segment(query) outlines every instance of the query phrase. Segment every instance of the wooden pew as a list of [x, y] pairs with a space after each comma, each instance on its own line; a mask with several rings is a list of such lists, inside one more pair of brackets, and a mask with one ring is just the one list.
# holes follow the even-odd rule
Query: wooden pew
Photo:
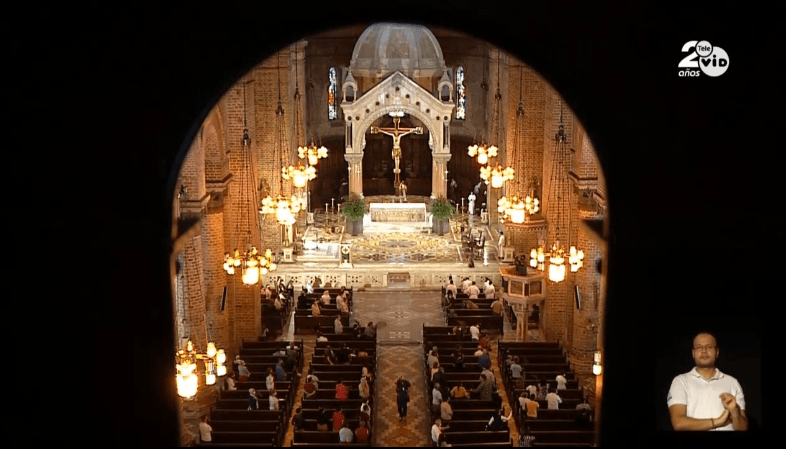
[[[305, 425], [303, 430], [312, 431], [317, 431], [317, 419], [305, 419]], [[354, 419], [349, 419], [345, 418], [345, 422], [349, 425], [350, 429], [353, 430], [357, 429], [360, 423], [360, 418]], [[330, 431], [333, 429], [329, 430]]]
[[[325, 311], [318, 317], [311, 315], [311, 309], [308, 310], [308, 314], [299, 313], [300, 308], [296, 313], [294, 318], [295, 328], [295, 333], [303, 334], [308, 333], [314, 333], [316, 328], [324, 326], [329, 327], [333, 330], [333, 324], [335, 317], [340, 312]], [[349, 315], [345, 314], [341, 314], [341, 321], [344, 326], [349, 326]]]
[[234, 432], [278, 432], [282, 430], [277, 421], [253, 421], [211, 420], [209, 423], [214, 430], [218, 430]]
[[320, 350], [324, 350], [329, 344], [332, 348], [336, 348], [346, 344], [351, 348], [369, 350], [375, 350], [377, 345], [376, 341], [365, 339], [357, 339], [353, 338], [347, 339], [340, 339], [344, 334], [339, 335], [339, 334], [332, 333], [325, 336], [328, 337], [335, 337], [335, 339], [327, 342], [319, 341], [315, 341], [315, 354]]
[[303, 349], [303, 339], [290, 342], [282, 341], [268, 341], [246, 340], [242, 340], [241, 345], [241, 352], [246, 349], [270, 349], [271, 353], [278, 349], [294, 344]]
[[222, 445], [236, 443], [247, 443], [278, 444], [278, 432], [243, 432], [221, 431], [213, 430], [211, 433], [212, 443], [219, 445]]
[[555, 410], [551, 410], [539, 408], [537, 414], [537, 420], [565, 420], [576, 421], [581, 413], [581, 411], [574, 408], [569, 409], [569, 408]]
[[595, 438], [593, 431], [533, 431], [532, 428], [530, 434], [536, 438], [535, 442], [542, 443], [556, 443], [563, 444], [567, 443], [580, 444], [592, 444]]
[[[217, 406], [225, 410], [246, 410], [249, 404], [248, 397], [248, 391], [243, 398], [221, 399], [216, 402]], [[289, 400], [292, 396], [287, 393], [277, 392], [277, 396], [280, 400], [279, 405], [281, 410], [289, 410]], [[269, 409], [269, 392], [262, 392], [258, 391], [257, 394], [259, 398], [260, 410], [265, 409]]]
[[[352, 421], [360, 421], [360, 402], [357, 408], [346, 408], [342, 407], [345, 420]], [[302, 410], [304, 417], [307, 421], [312, 421], [316, 422], [319, 412], [318, 407], [312, 407], [302, 406]], [[332, 408], [327, 407], [325, 408], [331, 415], [337, 408]], [[315, 426], [316, 429], [316, 423]]]
[[283, 428], [283, 410], [273, 411], [266, 409], [254, 410], [248, 411], [244, 409], [242, 410], [236, 410], [214, 407], [210, 413], [211, 421], [269, 421], [278, 422]]
[[[320, 388], [316, 390], [315, 396], [306, 399], [335, 399], [335, 382], [333, 389], [324, 388]], [[343, 382], [348, 388], [348, 399], [360, 399], [360, 392], [357, 387], [353, 388], [347, 383]], [[372, 402], [372, 398], [370, 395], [369, 401]], [[321, 384], [320, 387], [324, 387]]]
[[[327, 447], [342, 446], [371, 447], [371, 432], [368, 443], [359, 443], [355, 442], [351, 443], [339, 443], [339, 432], [332, 432], [312, 431], [303, 430], [294, 432], [293, 442], [292, 447]], [[351, 426], [351, 430], [355, 430]]]
[[446, 324], [453, 327], [461, 323], [470, 324], [480, 324], [481, 333], [488, 332], [502, 333], [504, 328], [503, 315], [496, 315], [498, 316], [491, 315], [487, 316], [481, 315], [472, 315], [474, 316], [451, 317], [449, 316], [446, 320]]
[[447, 430], [444, 432], [446, 443], [451, 444], [463, 444], [477, 446], [482, 446], [486, 443], [503, 443], [510, 442], [511, 438], [510, 433], [507, 428], [506, 430], [496, 431], [475, 432], [469, 431], [452, 431]]
[[593, 431], [594, 425], [592, 421], [581, 425], [574, 420], [560, 419], [527, 418], [527, 419], [521, 421], [521, 425], [529, 428], [531, 432], [536, 431], [569, 431], [574, 430]]
[[340, 407], [344, 410], [360, 410], [361, 405], [364, 401], [360, 399], [353, 399], [339, 400], [334, 398], [326, 399], [312, 399], [303, 397], [301, 405], [301, 408], [306, 409], [318, 409], [322, 407], [328, 410], [335, 410]]
[[[227, 390], [220, 390], [220, 397], [222, 397], [226, 394], [232, 394], [239, 392], [244, 395], [248, 395], [248, 390], [253, 387], [257, 392], [267, 391], [267, 386], [265, 380], [254, 380], [256, 381], [237, 382], [236, 385], [237, 390], [233, 391]], [[277, 391], [293, 391], [293, 389], [297, 387], [297, 381], [289, 380], [284, 381], [276, 381], [275, 384]]]

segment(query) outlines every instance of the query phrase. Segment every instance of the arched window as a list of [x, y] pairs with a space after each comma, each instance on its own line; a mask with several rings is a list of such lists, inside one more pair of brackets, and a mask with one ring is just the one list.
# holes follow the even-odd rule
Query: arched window
[[333, 120], [337, 119], [336, 93], [337, 91], [337, 72], [335, 67], [330, 67], [329, 70], [328, 97], [328, 116], [329, 120]]
[[457, 99], [456, 108], [456, 120], [464, 120], [466, 116], [466, 92], [464, 82], [464, 70], [462, 66], [458, 66], [456, 70], [456, 74], [455, 78], [456, 86]]

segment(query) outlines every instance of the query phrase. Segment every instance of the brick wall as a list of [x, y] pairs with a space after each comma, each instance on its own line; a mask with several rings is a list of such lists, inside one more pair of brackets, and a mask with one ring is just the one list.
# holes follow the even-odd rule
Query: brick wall
[[[246, 76], [225, 95], [226, 117], [226, 129], [225, 144], [229, 151], [229, 166], [234, 179], [229, 186], [229, 193], [224, 201], [230, 203], [229, 213], [225, 212], [225, 231], [229, 228], [230, 244], [226, 247], [239, 248], [242, 252], [252, 246], [260, 247], [259, 220], [257, 183], [258, 183], [256, 150], [261, 146], [256, 128], [254, 96], [255, 83], [252, 76]], [[234, 324], [234, 339], [239, 342], [243, 339], [255, 339], [261, 334], [259, 288], [247, 287], [242, 283], [240, 272], [228, 277], [228, 293], [233, 296], [231, 320]], [[249, 150], [245, 153], [241, 143], [244, 126], [244, 107], [246, 122], [252, 140]]]

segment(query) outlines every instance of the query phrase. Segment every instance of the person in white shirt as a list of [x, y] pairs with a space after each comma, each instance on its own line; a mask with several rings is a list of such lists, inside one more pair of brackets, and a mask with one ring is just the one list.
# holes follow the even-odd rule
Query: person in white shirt
[[212, 437], [211, 433], [213, 428], [207, 423], [207, 415], [202, 415], [200, 419], [199, 427], [200, 437], [201, 442], [208, 443], [212, 441]]
[[317, 342], [325, 342], [330, 341], [325, 336], [318, 332]]
[[484, 290], [484, 295], [485, 293], [486, 298], [493, 298], [495, 294], [495, 286], [490, 283], [488, 284], [487, 284]]
[[275, 391], [271, 391], [269, 394], [269, 409], [272, 410], [279, 410], [279, 403], [282, 399], [277, 398], [276, 393]]
[[321, 297], [322, 303], [325, 305], [329, 305], [330, 303], [330, 295], [328, 291], [326, 289]]
[[446, 292], [450, 292], [452, 293], [454, 298], [456, 298], [457, 294], [457, 289], [456, 285], [453, 284], [453, 280], [450, 280], [448, 285], [446, 288]]
[[467, 289], [467, 292], [470, 296], [472, 298], [474, 294], [476, 299], [477, 297], [480, 292], [480, 290], [476, 284], [473, 280], [471, 284]]
[[277, 296], [274, 301], [274, 306], [277, 312], [279, 312], [281, 311], [283, 307], [283, 303], [281, 297], [283, 297], [283, 294]]
[[246, 366], [245, 361], [238, 359], [237, 358], [236, 363], [238, 363], [238, 368], [240, 377], [240, 381], [242, 382], [246, 380], [250, 377], [250, 372]]
[[347, 421], [343, 422], [343, 426], [339, 432], [339, 439], [341, 443], [352, 443], [354, 436], [353, 432], [349, 429]]
[[557, 390], [566, 390], [566, 385], [567, 381], [563, 374], [558, 374], [555, 379], [557, 383]]
[[343, 326], [341, 322], [341, 316], [337, 315], [334, 321], [334, 329], [336, 334], [341, 334], [343, 331]]
[[509, 368], [511, 373], [511, 377], [515, 380], [517, 380], [521, 377], [522, 369], [521, 365], [519, 365], [519, 360], [518, 356], [514, 357], [514, 361], [513, 362]]
[[336, 295], [336, 302], [337, 308], [341, 310], [341, 304], [343, 303], [344, 299], [342, 294], [340, 293]]
[[556, 410], [558, 409], [558, 403], [562, 403], [562, 399], [559, 397], [555, 391], [551, 391], [546, 395], [547, 405], [548, 405], [547, 409], [551, 409]]
[[578, 410], [585, 410], [589, 411], [591, 410], [591, 406], [589, 405], [587, 397], [584, 397], [582, 403], [577, 405], [576, 408]]
[[467, 293], [467, 289], [470, 287], [471, 283], [471, 282], [468, 277], [465, 277], [463, 281], [462, 282], [463, 287], [462, 288], [463, 293]]
[[478, 346], [478, 347], [474, 354], [475, 357], [480, 357], [482, 354], [483, 356], [483, 348], [480, 346]]
[[668, 394], [667, 401], [672, 425], [675, 430], [737, 430], [741, 431], [748, 430], [748, 419], [745, 412], [745, 400], [741, 386], [735, 378], [720, 371], [715, 365], [719, 352], [715, 336], [708, 333], [701, 333], [694, 337], [692, 355], [696, 365], [690, 372], [676, 376], [673, 381]]
[[440, 418], [436, 419], [431, 431], [431, 436], [435, 445], [439, 444], [440, 440], [440, 436], [444, 430], [448, 428], [442, 426], [442, 422]]
[[480, 337], [480, 330], [478, 325], [473, 325], [469, 328], [471, 335], [471, 339], [474, 341], [479, 341]]
[[440, 391], [440, 384], [435, 382], [432, 392], [432, 413], [440, 413], [440, 408], [442, 401], [442, 395]]
[[511, 419], [512, 415], [512, 409], [507, 416], [502, 416], [504, 412], [504, 409], [500, 409], [491, 417], [487, 425], [489, 430], [502, 430], [507, 422]]
[[314, 283], [313, 279], [309, 279], [306, 284], [305, 286], [307, 294], [313, 294], [314, 292], [313, 281]]
[[538, 387], [536, 385], [530, 384], [525, 389], [528, 393], [533, 395], [537, 395], [538, 391]]
[[237, 388], [235, 384], [235, 375], [234, 373], [230, 373], [226, 380], [226, 389], [229, 391], [233, 391], [237, 390]]
[[527, 391], [523, 391], [518, 399], [519, 404], [521, 410], [526, 411], [527, 409], [526, 403], [530, 401], [528, 392]]

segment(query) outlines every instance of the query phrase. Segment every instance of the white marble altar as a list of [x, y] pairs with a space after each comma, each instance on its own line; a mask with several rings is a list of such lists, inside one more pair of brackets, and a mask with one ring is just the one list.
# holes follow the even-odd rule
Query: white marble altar
[[425, 203], [370, 203], [370, 214], [372, 222], [425, 222], [427, 219]]

